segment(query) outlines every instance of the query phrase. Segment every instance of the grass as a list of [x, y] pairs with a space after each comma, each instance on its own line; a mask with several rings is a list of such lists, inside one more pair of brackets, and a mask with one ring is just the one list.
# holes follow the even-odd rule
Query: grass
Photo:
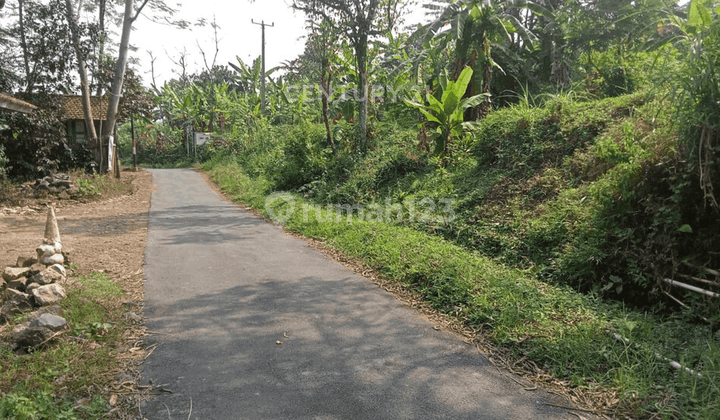
[[80, 189], [80, 196], [88, 198], [99, 197], [104, 197], [108, 198], [131, 194], [133, 190], [133, 186], [127, 177], [116, 178], [110, 173], [101, 175], [95, 174], [88, 174], [80, 170], [69, 173], [71, 178], [75, 181]]
[[7, 348], [0, 348], [0, 418], [23, 420], [48, 419], [93, 419], [101, 417], [109, 410], [105, 388], [114, 378], [117, 366], [112, 348], [119, 344], [124, 326], [119, 299], [125, 293], [119, 285], [111, 281], [102, 273], [95, 273], [89, 276], [79, 278], [74, 285], [68, 286], [67, 298], [62, 301], [63, 316], [68, 322], [70, 331], [56, 341], [28, 354], [15, 354]]
[[[605, 413], [619, 412], [634, 418], [716, 418], [719, 412], [720, 352], [708, 326], [692, 322], [681, 315], [658, 316], [577, 292], [568, 287], [541, 281], [541, 271], [534, 267], [504, 261], [443, 239], [432, 233], [432, 225], [418, 231], [419, 226], [369, 222], [343, 216], [340, 224], [300, 194], [291, 194], [294, 208], [284, 227], [309, 237], [322, 239], [330, 246], [363, 261], [382, 275], [422, 294], [435, 309], [462, 320], [482, 333], [514, 361], [530, 361], [545, 374], [550, 374], [559, 382], [583, 395], [588, 404]], [[559, 229], [557, 235], [562, 238], [571, 229], [582, 229], [582, 222], [589, 219], [587, 206], [578, 206], [588, 195], [588, 187], [580, 184], [538, 204], [541, 208], [535, 214], [519, 201], [505, 203], [515, 209], [514, 216], [507, 220], [488, 218], [471, 221], [474, 229], [487, 224], [510, 239], [508, 247], [523, 245], [518, 241], [513, 243], [507, 233], [521, 231], [526, 236], [541, 230]], [[204, 165], [215, 181], [236, 201], [241, 201], [266, 214], [283, 214], [292, 210], [285, 200], [277, 200], [272, 208], [266, 208], [266, 198], [272, 191], [272, 183], [261, 177], [249, 178], [232, 159], [217, 158]], [[443, 174], [441, 170], [432, 176], [439, 187], [452, 193], [454, 187], [447, 183], [462, 172]], [[674, 371], [663, 356], [703, 374], [699, 377], [684, 370]], [[415, 194], [428, 187], [400, 179], [399, 183], [417, 190], [404, 193]], [[557, 176], [550, 167], [540, 173], [540, 180]], [[515, 255], [527, 255], [521, 247]], [[498, 169], [490, 174], [498, 180]], [[469, 174], [473, 165], [465, 165]], [[538, 375], [531, 366], [529, 372]]]

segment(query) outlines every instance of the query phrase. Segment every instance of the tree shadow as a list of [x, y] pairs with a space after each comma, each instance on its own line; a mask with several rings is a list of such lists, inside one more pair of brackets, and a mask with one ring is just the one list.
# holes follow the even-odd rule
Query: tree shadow
[[390, 295], [355, 277], [332, 280], [304, 277], [294, 281], [269, 279], [260, 283], [232, 287], [221, 291], [163, 304], [149, 300], [146, 305], [150, 331], [169, 332], [164, 336], [156, 336], [150, 344], [161, 343], [145, 364], [144, 377], [173, 392], [160, 395], [142, 408], [143, 414], [150, 419], [187, 418], [192, 398], [192, 414], [198, 419], [283, 418], [352, 419], [414, 419], [447, 418], [451, 419], [566, 418], [562, 411], [536, 403], [542, 396], [522, 389], [502, 375], [472, 347], [450, 334], [434, 330], [430, 324], [418, 318], [415, 311], [405, 308]]

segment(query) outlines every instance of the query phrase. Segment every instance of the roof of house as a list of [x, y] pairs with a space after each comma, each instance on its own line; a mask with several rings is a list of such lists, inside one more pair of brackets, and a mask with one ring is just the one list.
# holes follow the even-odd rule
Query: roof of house
[[[84, 114], [82, 104], [82, 97], [73, 95], [64, 95], [60, 97], [63, 100], [64, 114], [67, 119], [74, 120], [80, 120], [84, 119]], [[94, 120], [100, 120], [105, 118], [109, 102], [107, 98], [95, 96], [91, 96], [90, 98], [92, 114]]]
[[31, 112], [38, 107], [29, 103], [12, 97], [4, 94], [0, 93], [0, 109], [27, 113]]

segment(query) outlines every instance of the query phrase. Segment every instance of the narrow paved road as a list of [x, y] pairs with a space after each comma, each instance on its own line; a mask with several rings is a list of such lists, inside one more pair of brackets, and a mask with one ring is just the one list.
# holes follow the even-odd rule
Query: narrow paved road
[[145, 298], [150, 330], [158, 333], [156, 340], [161, 344], [144, 365], [144, 378], [173, 392], [161, 394], [141, 409], [146, 419], [205, 419], [577, 419], [568, 412], [545, 405], [548, 394], [541, 390], [528, 391], [499, 373], [482, 355], [453, 335], [439, 331], [382, 289], [330, 260], [301, 241], [284, 235], [281, 230], [220, 199], [195, 172], [188, 170], [152, 170], [156, 190], [152, 195], [145, 266]]

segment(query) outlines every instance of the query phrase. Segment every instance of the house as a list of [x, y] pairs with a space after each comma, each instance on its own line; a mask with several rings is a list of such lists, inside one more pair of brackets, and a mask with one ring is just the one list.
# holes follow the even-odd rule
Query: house
[[[63, 109], [63, 120], [65, 124], [68, 135], [72, 139], [71, 144], [80, 144], [89, 147], [94, 147], [94, 145], [85, 145], [89, 136], [85, 122], [81, 96], [71, 95], [62, 95], [60, 98]], [[101, 132], [102, 124], [105, 123], [105, 119], [109, 102], [108, 98], [95, 96], [91, 96], [90, 100], [91, 104], [91, 108], [96, 134], [99, 136]]]
[[29, 113], [38, 108], [36, 106], [18, 99], [12, 97], [4, 94], [0, 93], [0, 110], [12, 111], [16, 112]]

